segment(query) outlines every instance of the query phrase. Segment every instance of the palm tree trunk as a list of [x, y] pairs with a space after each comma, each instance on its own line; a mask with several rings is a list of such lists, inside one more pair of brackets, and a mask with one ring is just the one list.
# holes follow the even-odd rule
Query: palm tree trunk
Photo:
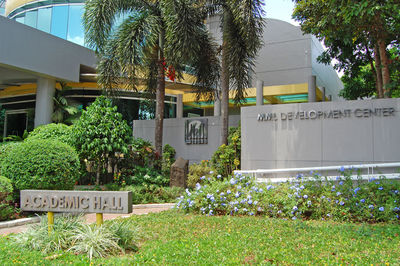
[[226, 60], [226, 51], [224, 43], [222, 46], [222, 55], [221, 66], [222, 70], [221, 75], [221, 117], [222, 121], [221, 136], [221, 144], [223, 144], [227, 145], [228, 143], [228, 133], [229, 117], [228, 113], [229, 109], [229, 75], [228, 68]]
[[227, 58], [228, 55], [226, 50], [227, 44], [226, 39], [226, 35], [225, 30], [226, 32], [229, 26], [228, 11], [224, 10], [223, 13], [224, 18], [223, 21], [223, 33], [222, 47], [221, 70], [221, 126], [221, 145], [223, 144], [228, 145], [228, 136], [229, 116], [228, 111], [229, 113], [229, 74]]
[[379, 38], [378, 43], [379, 53], [381, 61], [382, 67], [383, 86], [384, 98], [388, 98], [390, 94], [390, 83], [391, 83], [390, 79], [390, 75], [388, 59], [387, 54], [385, 41]]
[[164, 108], [165, 92], [165, 72], [163, 62], [164, 62], [163, 49], [164, 34], [162, 32], [160, 33], [159, 48], [158, 72], [157, 79], [156, 102], [155, 130], [155, 149], [158, 155], [162, 156], [162, 150], [163, 128]]
[[383, 93], [383, 86], [382, 75], [381, 62], [379, 54], [379, 50], [377, 45], [375, 45], [374, 50], [375, 61], [376, 73], [376, 86], [378, 97], [379, 98], [383, 98], [384, 94]]

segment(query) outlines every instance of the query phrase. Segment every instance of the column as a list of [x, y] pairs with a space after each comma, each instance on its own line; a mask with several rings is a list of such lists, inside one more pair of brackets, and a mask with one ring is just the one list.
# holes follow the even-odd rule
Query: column
[[324, 103], [326, 96], [326, 88], [324, 87], [322, 87], [322, 100]]
[[264, 83], [262, 80], [257, 80], [256, 83], [256, 106], [258, 106], [263, 105], [264, 101], [263, 91]]
[[217, 93], [215, 93], [214, 108], [214, 116], [220, 116], [221, 114], [221, 102], [219, 96], [219, 94]]
[[308, 83], [308, 102], [316, 102], [316, 77], [315, 75], [311, 75], [309, 78]]
[[177, 96], [176, 113], [176, 118], [183, 118], [183, 95], [181, 94], [177, 94], [179, 95], [175, 95]]
[[36, 102], [35, 109], [35, 115], [34, 126], [35, 128], [41, 125], [48, 124], [52, 122], [51, 118], [53, 111], [53, 106], [54, 104], [53, 99], [55, 91], [55, 80], [44, 78], [39, 78], [37, 81]]

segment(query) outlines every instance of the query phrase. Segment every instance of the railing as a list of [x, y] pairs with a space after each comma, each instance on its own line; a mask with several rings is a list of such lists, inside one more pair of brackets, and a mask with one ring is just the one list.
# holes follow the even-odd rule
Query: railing
[[327, 178], [327, 180], [336, 180], [340, 171], [352, 169], [354, 174], [350, 175], [352, 179], [357, 180], [355, 179], [369, 180], [373, 178], [377, 178], [382, 175], [389, 179], [400, 179], [400, 175], [399, 171], [400, 167], [400, 161], [395, 163], [368, 164], [337, 166], [314, 167], [300, 168], [272, 169], [242, 170], [236, 170], [235, 173], [240, 173], [244, 175], [250, 175], [255, 176], [258, 182], [280, 183], [292, 180], [292, 181], [296, 181], [296, 176], [301, 175], [306, 179], [313, 179], [313, 176], [316, 172]]

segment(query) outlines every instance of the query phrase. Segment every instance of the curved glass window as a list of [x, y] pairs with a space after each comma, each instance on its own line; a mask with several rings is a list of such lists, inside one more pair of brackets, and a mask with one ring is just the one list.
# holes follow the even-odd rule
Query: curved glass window
[[32, 10], [34, 11], [30, 11], [26, 13], [25, 18], [25, 24], [32, 27], [36, 28], [37, 26], [37, 19], [38, 11], [36, 10]]
[[[26, 25], [33, 27], [56, 36], [70, 41], [80, 45], [84, 45], [84, 29], [82, 21], [84, 10], [84, 0], [46, 0], [44, 1], [39, 1], [31, 2], [12, 11], [8, 16], [8, 17]], [[121, 23], [127, 16], [127, 14], [120, 14], [116, 16], [114, 28]]]
[[61, 38], [66, 39], [67, 35], [68, 19], [68, 12], [69, 6], [65, 5], [66, 6], [54, 6], [52, 11], [51, 28], [51, 34]]
[[49, 8], [42, 8], [38, 10], [38, 16], [37, 25], [37, 29], [50, 33], [51, 25], [52, 8], [51, 7]]
[[82, 18], [84, 11], [83, 6], [79, 5], [70, 5], [69, 9], [68, 30], [67, 39], [68, 40], [81, 45], [84, 45], [84, 31], [82, 23]]

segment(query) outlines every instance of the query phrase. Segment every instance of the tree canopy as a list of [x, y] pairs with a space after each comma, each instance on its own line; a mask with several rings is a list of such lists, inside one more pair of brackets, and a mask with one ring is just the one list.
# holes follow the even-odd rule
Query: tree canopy
[[390, 67], [390, 62], [387, 49], [399, 43], [400, 23], [400, 2], [397, 0], [356, 0], [344, 1], [328, 0], [324, 1], [314, 0], [293, 0], [296, 4], [293, 18], [300, 22], [303, 31], [314, 35], [321, 40], [323, 40], [327, 49], [319, 59], [323, 62], [328, 63], [334, 58], [338, 60], [337, 68], [345, 71], [352, 76], [357, 76], [364, 67], [369, 64], [373, 76], [378, 97], [389, 97], [393, 88], [391, 80]]

